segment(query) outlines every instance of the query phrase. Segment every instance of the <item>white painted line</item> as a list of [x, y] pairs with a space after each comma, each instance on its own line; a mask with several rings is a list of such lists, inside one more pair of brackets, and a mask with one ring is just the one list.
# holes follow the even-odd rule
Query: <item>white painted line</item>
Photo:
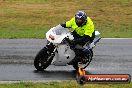
[[132, 38], [101, 38], [104, 39], [132, 39]]
[[[0, 84], [7, 84], [18, 83], [23, 82], [24, 83], [28, 82], [37, 83], [44, 83], [55, 82], [59, 82], [70, 81], [68, 80], [40, 80], [36, 81], [0, 81]], [[74, 81], [74, 80], [73, 79], [73, 81]]]

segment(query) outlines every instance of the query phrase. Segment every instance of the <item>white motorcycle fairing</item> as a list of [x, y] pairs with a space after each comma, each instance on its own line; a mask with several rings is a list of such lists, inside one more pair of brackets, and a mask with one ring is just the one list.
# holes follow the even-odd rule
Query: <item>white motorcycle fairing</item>
[[[56, 51], [55, 56], [53, 59], [51, 64], [56, 65], [62, 65], [60, 66], [64, 65], [68, 65], [66, 64], [71, 61], [73, 58], [74, 60], [75, 55], [74, 51], [69, 48], [71, 47], [66, 44], [61, 44], [61, 43], [65, 37], [67, 37], [72, 40], [74, 39], [73, 36], [73, 34], [72, 36], [68, 29], [64, 28], [59, 25], [57, 26], [52, 28], [46, 33], [46, 37], [48, 41], [54, 43], [52, 44], [56, 45], [57, 49], [57, 53]], [[54, 38], [54, 40], [53, 40], [50, 38], [48, 37], [52, 35]]]

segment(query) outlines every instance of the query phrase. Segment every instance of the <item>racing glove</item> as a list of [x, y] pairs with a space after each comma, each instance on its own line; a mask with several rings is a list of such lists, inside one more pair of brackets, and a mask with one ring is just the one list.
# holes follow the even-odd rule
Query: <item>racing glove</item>
[[65, 23], [61, 23], [60, 25], [65, 28], [66, 28], [66, 23], [64, 22]]

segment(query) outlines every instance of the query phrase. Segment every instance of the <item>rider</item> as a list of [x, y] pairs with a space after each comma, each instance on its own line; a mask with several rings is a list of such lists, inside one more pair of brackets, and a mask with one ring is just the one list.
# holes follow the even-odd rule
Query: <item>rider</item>
[[[74, 38], [74, 41], [73, 39], [72, 43], [74, 47], [76, 44], [81, 44], [82, 45], [87, 44], [85, 43], [89, 41], [92, 42], [95, 36], [94, 24], [93, 24], [92, 20], [88, 17], [84, 11], [78, 11], [75, 15], [75, 17], [74, 17], [70, 20], [64, 23], [60, 24], [62, 27], [66, 28], [70, 28], [74, 30], [72, 33]], [[77, 59], [73, 59], [69, 64], [75, 63], [73, 62]]]
[[74, 39], [73, 41], [74, 45], [79, 44], [83, 45], [87, 42], [89, 41], [92, 42], [95, 36], [94, 25], [92, 21], [89, 17], [87, 17], [86, 13], [83, 11], [78, 11], [75, 15], [75, 17], [74, 17], [70, 20], [64, 23], [60, 24], [62, 27], [67, 28], [71, 28], [75, 31], [72, 32]]

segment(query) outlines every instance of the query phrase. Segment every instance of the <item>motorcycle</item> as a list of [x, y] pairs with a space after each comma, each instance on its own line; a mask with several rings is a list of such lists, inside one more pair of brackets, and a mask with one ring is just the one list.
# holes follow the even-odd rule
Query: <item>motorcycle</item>
[[[95, 37], [92, 43], [88, 42], [83, 46], [78, 44], [77, 45], [76, 44], [74, 49], [72, 48], [71, 47], [71, 42], [74, 38], [71, 32], [68, 28], [64, 28], [60, 25], [57, 25], [57, 26], [50, 29], [46, 34], [47, 43], [45, 47], [40, 50], [37, 54], [34, 60], [34, 64], [35, 68], [39, 71], [43, 71], [45, 69], [50, 65], [61, 66], [72, 65], [77, 71], [79, 67], [79, 66], [83, 68], [84, 69], [89, 65], [92, 60], [93, 55], [93, 51], [92, 50], [100, 39], [101, 39], [100, 34], [98, 31], [95, 31]], [[70, 64], [68, 63], [75, 59], [74, 63]]]

